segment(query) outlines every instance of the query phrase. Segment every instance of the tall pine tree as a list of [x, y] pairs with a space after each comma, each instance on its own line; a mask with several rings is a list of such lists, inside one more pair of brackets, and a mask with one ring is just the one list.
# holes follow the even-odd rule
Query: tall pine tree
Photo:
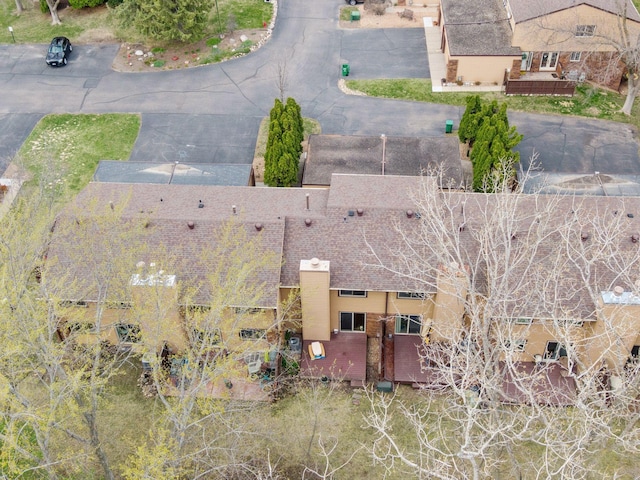
[[298, 175], [300, 156], [302, 149], [301, 143], [304, 137], [304, 128], [300, 107], [292, 98], [288, 98], [285, 105], [277, 98], [270, 113], [270, 126], [265, 155], [265, 168], [264, 181], [267, 186], [292, 186], [298, 182]]

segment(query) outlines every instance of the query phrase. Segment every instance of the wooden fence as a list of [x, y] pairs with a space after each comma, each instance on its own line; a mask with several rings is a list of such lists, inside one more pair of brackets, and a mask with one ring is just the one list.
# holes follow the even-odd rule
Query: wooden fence
[[508, 80], [506, 86], [505, 94], [510, 95], [550, 95], [573, 96], [575, 89], [575, 82], [564, 80]]

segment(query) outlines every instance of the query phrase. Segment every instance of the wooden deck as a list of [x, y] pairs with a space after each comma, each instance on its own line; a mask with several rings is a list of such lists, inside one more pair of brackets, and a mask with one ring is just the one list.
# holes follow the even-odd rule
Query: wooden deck
[[429, 353], [429, 347], [424, 344], [422, 337], [415, 335], [394, 335], [393, 358], [393, 366], [394, 370], [393, 381], [401, 383], [411, 384], [417, 387], [431, 389], [439, 389], [444, 388], [447, 384], [442, 372], [436, 365], [431, 365], [425, 361]]
[[322, 342], [325, 350], [325, 359], [310, 360], [308, 346], [314, 340], [304, 340], [300, 368], [300, 375], [304, 377], [319, 378], [325, 376], [333, 380], [350, 381], [355, 384], [366, 381], [367, 336], [363, 333], [353, 332], [340, 332], [331, 334], [331, 340]]
[[507, 370], [503, 386], [504, 400], [509, 403], [534, 403], [558, 406], [568, 406], [574, 403], [576, 395], [576, 385], [575, 380], [565, 366], [558, 362], [539, 363], [527, 362], [519, 362], [512, 371]]

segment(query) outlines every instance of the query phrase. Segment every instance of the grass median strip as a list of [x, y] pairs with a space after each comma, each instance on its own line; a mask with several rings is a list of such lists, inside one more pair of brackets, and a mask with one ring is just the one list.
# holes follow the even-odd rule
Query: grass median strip
[[[625, 100], [624, 96], [615, 92], [611, 92], [588, 84], [577, 85], [574, 97], [556, 96], [507, 96], [499, 92], [477, 92], [481, 99], [489, 101], [495, 99], [508, 105], [509, 110], [546, 114], [569, 115], [610, 120], [631, 124], [640, 128], [640, 107], [637, 101], [634, 106], [633, 115], [627, 116], [619, 112]], [[383, 80], [349, 80], [345, 83], [349, 89], [361, 92], [370, 96], [403, 100], [445, 104], [464, 107], [467, 96], [476, 93], [470, 92], [432, 92], [430, 79], [385, 79]]]
[[105, 114], [101, 115], [53, 114], [41, 119], [24, 143], [18, 154], [18, 160], [30, 175], [29, 185], [43, 184], [44, 188], [55, 190], [57, 196], [63, 198], [77, 194], [91, 179], [100, 160], [128, 160], [140, 128], [140, 116], [133, 114]]

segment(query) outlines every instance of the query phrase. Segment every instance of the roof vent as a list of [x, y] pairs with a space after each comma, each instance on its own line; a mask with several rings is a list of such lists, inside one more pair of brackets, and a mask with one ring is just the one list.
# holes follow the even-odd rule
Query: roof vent
[[317, 268], [319, 266], [320, 262], [320, 260], [316, 257], [315, 257], [311, 259], [310, 262], [312, 266], [312, 267]]
[[616, 286], [613, 290], [613, 294], [618, 297], [620, 297], [624, 292], [624, 288], [620, 286]]
[[312, 222], [311, 218], [305, 218], [304, 222], [306, 226], [310, 226], [312, 223]]
[[414, 214], [413, 210], [408, 210], [406, 211], [406, 215], [408, 218], [412, 218]]
[[306, 200], [306, 210], [309, 210], [310, 208], [310, 195], [308, 192], [305, 196]]
[[355, 216], [355, 212], [353, 210], [349, 210], [348, 212], [348, 216], [352, 217]]
[[358, 216], [363, 216], [364, 210], [362, 208], [358, 208], [356, 211]]
[[199, 199], [198, 208], [204, 208], [204, 204], [201, 199], [200, 201]]
[[232, 211], [233, 215], [236, 215], [237, 213], [237, 209], [236, 205], [232, 205]]
[[256, 222], [255, 227], [257, 231], [261, 231], [263, 228], [263, 224], [261, 223], [257, 223]]
[[627, 213], [627, 217], [630, 218], [634, 218], [634, 214], [632, 213]]
[[189, 229], [194, 229], [195, 225], [193, 221], [189, 221], [188, 223], [187, 221], [187, 225]]
[[640, 235], [638, 234], [634, 234], [632, 235], [631, 236], [631, 241], [634, 243], [638, 243], [639, 240], [640, 242]]
[[581, 235], [581, 240], [584, 241], [588, 240], [590, 235], [588, 232], [582, 232]]
[[113, 201], [109, 201], [109, 205], [112, 211], [113, 209], [114, 211], [114, 206]]
[[145, 263], [144, 261], [140, 261], [136, 263], [136, 268], [141, 269], [143, 269], [145, 267]]

